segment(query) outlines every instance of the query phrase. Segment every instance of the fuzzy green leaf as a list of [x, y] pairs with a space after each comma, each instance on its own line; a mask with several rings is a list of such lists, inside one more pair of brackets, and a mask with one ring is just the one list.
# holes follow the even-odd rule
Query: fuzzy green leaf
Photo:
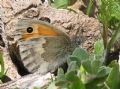
[[100, 78], [104, 77], [110, 73], [111, 69], [111, 68], [103, 66], [101, 66], [98, 70], [97, 76], [95, 77]]
[[69, 89], [86, 89], [84, 84], [83, 84], [81, 80], [76, 74], [74, 71], [72, 71], [66, 74], [66, 78], [70, 83], [72, 85], [68, 86], [71, 88]]
[[72, 55], [73, 57], [77, 57], [80, 61], [85, 60], [89, 58], [89, 56], [88, 52], [84, 49], [80, 48], [76, 48], [73, 53]]
[[73, 71], [77, 71], [79, 68], [79, 66], [78, 66], [76, 61], [72, 61], [72, 63], [71, 61], [69, 65], [68, 63], [68, 68], [67, 72]]
[[66, 84], [66, 81], [64, 72], [62, 68], [59, 68], [58, 71], [57, 76], [57, 80], [55, 84], [58, 86], [62, 86], [62, 85]]
[[97, 56], [99, 56], [103, 55], [104, 49], [103, 41], [101, 40], [99, 40], [95, 42], [94, 49], [94, 54]]
[[102, 62], [99, 60], [96, 59], [91, 62], [92, 74], [97, 74], [99, 67], [103, 66], [102, 65]]
[[105, 83], [105, 85], [111, 89], [119, 89], [120, 87], [119, 88], [120, 84], [120, 78], [119, 65], [116, 63], [113, 67]]
[[86, 60], [82, 62], [82, 65], [85, 70], [86, 71], [91, 74], [92, 74], [92, 73], [91, 61], [90, 60]]

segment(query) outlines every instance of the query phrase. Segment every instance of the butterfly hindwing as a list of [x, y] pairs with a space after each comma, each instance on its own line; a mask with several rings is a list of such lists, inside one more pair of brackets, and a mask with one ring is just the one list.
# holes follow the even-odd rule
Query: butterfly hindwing
[[58, 28], [53, 26], [48, 23], [42, 21], [34, 20], [23, 19], [19, 21], [17, 25], [16, 30], [14, 34], [15, 35], [15, 39], [17, 42], [18, 47], [19, 45], [19, 51], [20, 59], [19, 59], [22, 63], [25, 68], [26, 69], [30, 72], [34, 72], [38, 71], [42, 74], [46, 73], [50, 71], [53, 71], [61, 65], [66, 62], [67, 58], [71, 53], [74, 50], [70, 50], [68, 49], [75, 48], [70, 44], [72, 44], [70, 39], [67, 34], [62, 31]]

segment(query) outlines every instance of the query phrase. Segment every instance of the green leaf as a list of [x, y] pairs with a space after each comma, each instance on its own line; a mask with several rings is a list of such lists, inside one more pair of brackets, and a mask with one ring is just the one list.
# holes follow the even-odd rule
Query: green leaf
[[104, 47], [103, 42], [102, 40], [99, 40], [95, 42], [94, 49], [94, 54], [97, 56], [102, 56], [104, 51]]
[[110, 12], [111, 14], [111, 18], [115, 17], [116, 19], [120, 20], [120, 3], [119, 5], [118, 1], [114, 0], [111, 0], [110, 4], [109, 5]]
[[84, 74], [85, 72], [85, 70], [81, 64], [80, 69], [80, 75]]
[[82, 65], [85, 70], [86, 71], [91, 74], [92, 74], [92, 73], [91, 61], [90, 60], [86, 60], [82, 62]]
[[53, 82], [49, 85], [47, 89], [55, 89], [59, 88], [55, 86], [55, 81]]
[[67, 7], [74, 4], [77, 0], [54, 0], [53, 2], [49, 0], [49, 1], [52, 5], [54, 7], [59, 9], [59, 8], [63, 9], [67, 9]]
[[77, 57], [80, 61], [85, 60], [89, 58], [89, 56], [88, 52], [84, 49], [77, 47], [74, 51], [72, 55], [72, 57]]
[[70, 56], [67, 62], [68, 62], [68, 64], [73, 61], [77, 61], [76, 62], [79, 67], [81, 64], [81, 62], [79, 58], [78, 57]]
[[119, 88], [120, 84], [120, 76], [119, 69], [119, 65], [116, 63], [113, 67], [108, 77], [105, 82], [105, 85], [111, 89], [119, 89], [120, 87]]
[[98, 70], [97, 76], [95, 77], [100, 78], [104, 77], [110, 73], [111, 69], [111, 68], [103, 66], [101, 66]]
[[[102, 77], [104, 78], [96, 78], [89, 82], [85, 84], [86, 88], [87, 89], [103, 89], [103, 88], [104, 86], [104, 82], [106, 78], [107, 77]], [[108, 89], [106, 88], [104, 88], [104, 89]]]
[[81, 79], [81, 80], [84, 84], [89, 81], [87, 79], [86, 75], [87, 77], [87, 73], [81, 64], [80, 71], [79, 75]]
[[57, 77], [57, 81], [55, 83], [56, 86], [64, 86], [62, 85], [66, 84], [67, 79], [66, 81], [65, 76], [63, 69], [61, 68], [58, 69]]
[[57, 8], [61, 8], [66, 9], [68, 5], [68, 0], [54, 0], [53, 6]]
[[68, 4], [69, 6], [75, 4], [75, 2], [78, 0], [67, 0], [70, 2]]
[[102, 62], [100, 60], [94, 59], [96, 60], [92, 60], [91, 65], [92, 70], [92, 74], [95, 74], [96, 75], [100, 66], [102, 66]]
[[74, 71], [72, 71], [66, 74], [66, 78], [70, 83], [70, 89], [86, 89], [84, 84], [83, 84], [81, 80], [76, 74]]
[[79, 66], [78, 66], [76, 61], [72, 61], [72, 63], [71, 61], [69, 65], [68, 63], [68, 68], [67, 72], [73, 71], [77, 71], [79, 68]]

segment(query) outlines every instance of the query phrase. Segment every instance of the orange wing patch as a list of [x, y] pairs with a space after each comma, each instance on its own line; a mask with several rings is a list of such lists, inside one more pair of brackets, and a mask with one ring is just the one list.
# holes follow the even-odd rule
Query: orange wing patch
[[[37, 38], [43, 36], [59, 36], [59, 33], [53, 30], [54, 28], [47, 26], [39, 24], [35, 24], [31, 27], [33, 27], [33, 32], [32, 33], [28, 33], [27, 30], [24, 34], [23, 32], [22, 39], [25, 40], [31, 40], [29, 39]], [[25, 28], [25, 30], [26, 30], [26, 29]]]
[[38, 32], [40, 36], [58, 36], [59, 34], [53, 30], [54, 28], [49, 27], [42, 25], [41, 24], [38, 28]]

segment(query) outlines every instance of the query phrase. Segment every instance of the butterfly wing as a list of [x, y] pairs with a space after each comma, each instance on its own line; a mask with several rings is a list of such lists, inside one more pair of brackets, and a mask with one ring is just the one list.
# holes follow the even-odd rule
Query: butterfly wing
[[73, 51], [74, 47], [72, 47], [70, 38], [64, 32], [49, 24], [41, 21], [31, 20], [30, 20], [23, 19], [18, 22], [17, 27], [15, 33], [15, 39], [17, 40], [19, 48], [20, 59], [24, 67], [30, 72], [34, 72], [38, 71], [42, 74], [53, 71], [61, 65], [66, 62], [66, 60], [71, 53]]
[[19, 48], [16, 43], [11, 45], [9, 43], [8, 46], [9, 54], [10, 56], [12, 61], [15, 65], [17, 69], [19, 74], [22, 76], [29, 74], [31, 73], [25, 68], [25, 67], [22, 61], [21, 62], [21, 58], [19, 54]]

